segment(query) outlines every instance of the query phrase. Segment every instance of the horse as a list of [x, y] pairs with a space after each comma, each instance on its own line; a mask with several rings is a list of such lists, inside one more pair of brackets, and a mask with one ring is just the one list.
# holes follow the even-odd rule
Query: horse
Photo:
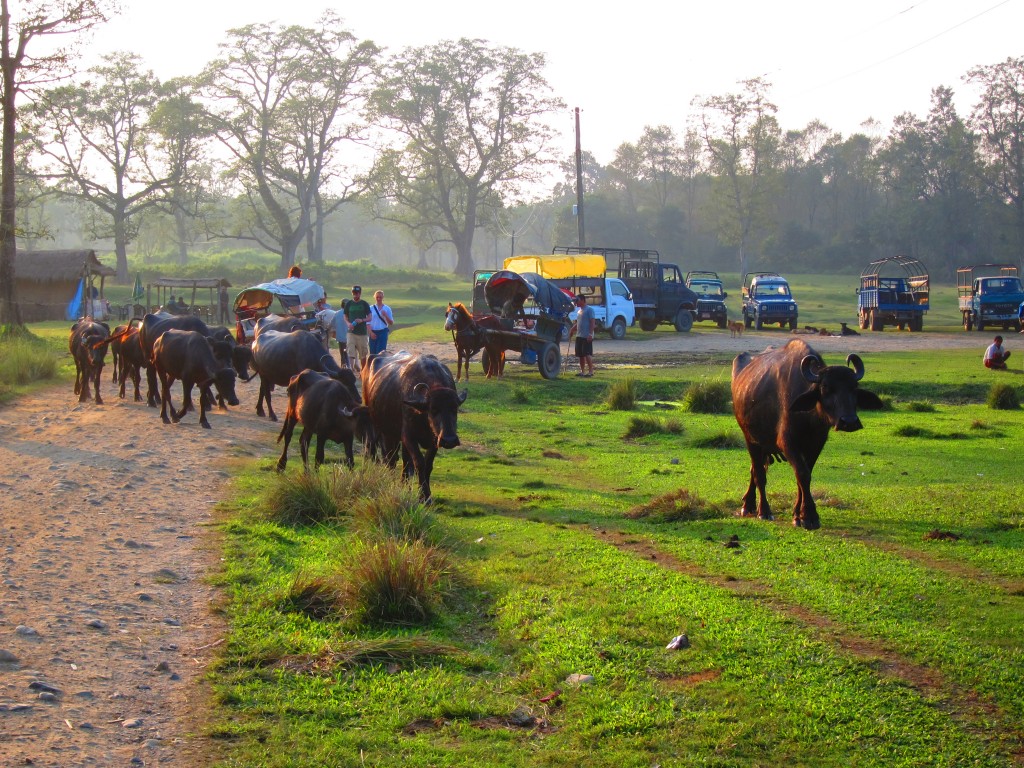
[[488, 332], [502, 329], [500, 319], [493, 315], [485, 315], [475, 319], [462, 303], [448, 304], [444, 329], [452, 332], [458, 358], [456, 382], [461, 380], [464, 366], [467, 383], [469, 378], [469, 364], [472, 357], [482, 349], [487, 349], [487, 378], [502, 376], [505, 362], [504, 348], [499, 342], [500, 336]]

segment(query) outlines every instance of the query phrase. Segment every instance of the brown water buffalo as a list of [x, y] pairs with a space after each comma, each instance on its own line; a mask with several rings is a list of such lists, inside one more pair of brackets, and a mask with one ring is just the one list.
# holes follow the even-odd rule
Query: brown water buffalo
[[103, 403], [100, 393], [100, 379], [109, 342], [109, 325], [86, 318], [76, 322], [71, 328], [69, 340], [69, 350], [75, 362], [76, 368], [76, 378], [73, 392], [79, 395], [79, 402], [86, 402], [90, 396], [90, 381], [94, 387], [94, 397], [96, 405]]
[[140, 393], [141, 371], [149, 365], [142, 352], [141, 337], [139, 330], [140, 320], [133, 319], [129, 327], [123, 334], [120, 343], [119, 398], [125, 399], [126, 384], [129, 379], [134, 383], [134, 401], [139, 403], [143, 399]]
[[209, 336], [209, 330], [207, 326], [199, 317], [192, 315], [183, 315], [177, 316], [166, 313], [146, 314], [143, 318], [140, 329], [142, 350], [146, 363], [148, 389], [147, 394], [147, 404], [151, 407], [156, 407], [158, 394], [157, 375], [152, 363], [155, 342], [166, 330], [185, 330], [198, 332], [205, 337]]
[[357, 404], [360, 400], [356, 384], [355, 374], [349, 369], [340, 367], [329, 352], [325, 350], [315, 334], [304, 330], [285, 332], [264, 329], [258, 332], [252, 344], [252, 354], [253, 366], [260, 376], [260, 392], [258, 397], [256, 411], [259, 416], [264, 416], [263, 402], [267, 404], [267, 414], [272, 422], [278, 420], [271, 404], [271, 393], [275, 386], [287, 386], [293, 377], [308, 368], [328, 375], [348, 388]]
[[858, 387], [864, 373], [864, 366], [858, 355], [850, 354], [846, 362], [853, 367], [826, 366], [819, 354], [800, 339], [791, 341], [782, 348], [754, 355], [745, 352], [734, 359], [732, 371], [732, 394], [734, 413], [744, 436], [751, 459], [750, 482], [743, 500], [742, 515], [754, 515], [767, 520], [774, 519], [765, 492], [767, 465], [783, 458], [792, 466], [797, 479], [797, 494], [794, 506], [794, 524], [812, 530], [820, 527], [820, 520], [810, 490], [812, 470], [827, 440], [830, 429], [851, 432], [862, 428], [857, 409], [875, 410], [883, 407], [877, 395]]
[[[152, 362], [161, 383], [161, 420], [169, 424], [168, 412], [175, 423], [179, 422], [190, 407], [193, 385], [200, 388], [200, 425], [207, 429], [211, 428], [206, 416], [207, 410], [215, 402], [211, 386], [230, 405], [239, 405], [234, 389], [236, 374], [231, 367], [219, 367], [206, 336], [196, 331], [184, 331], [172, 329], [164, 332], [155, 340]], [[183, 387], [183, 403], [180, 411], [174, 412], [170, 397], [170, 387], [175, 379], [181, 379]]]
[[458, 409], [467, 397], [467, 391], [456, 392], [456, 383], [450, 370], [433, 356], [401, 352], [374, 357], [362, 372], [363, 398], [369, 410], [374, 430], [374, 437], [385, 461], [394, 467], [401, 451], [404, 476], [411, 477], [416, 472], [423, 501], [429, 503], [432, 499], [430, 476], [438, 449], [457, 447], [460, 443], [457, 431]]
[[296, 423], [301, 423], [303, 427], [299, 443], [304, 466], [308, 467], [308, 449], [312, 436], [316, 436], [315, 466], [320, 466], [324, 461], [325, 444], [329, 440], [344, 445], [346, 462], [350, 468], [354, 465], [353, 443], [356, 436], [367, 446], [372, 445], [372, 426], [366, 406], [361, 405], [358, 398], [353, 398], [348, 387], [323, 373], [307, 369], [292, 378], [288, 386], [289, 405], [278, 442], [284, 437], [284, 447], [277, 465], [278, 471], [283, 471], [287, 463], [287, 453]]

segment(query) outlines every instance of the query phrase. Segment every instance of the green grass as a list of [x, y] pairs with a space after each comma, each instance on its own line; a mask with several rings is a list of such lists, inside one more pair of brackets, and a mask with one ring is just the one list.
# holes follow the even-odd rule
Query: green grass
[[[1016, 440], [1024, 414], [987, 408], [987, 384], [963, 374], [978, 355], [953, 352], [940, 356], [867, 354], [865, 386], [905, 406], [861, 415], [866, 427], [856, 434], [833, 434], [815, 470], [813, 485], [824, 529], [810, 534], [788, 523], [795, 483], [788, 465], [772, 465], [767, 476], [777, 523], [735, 518], [750, 463], [731, 414], [670, 411], [640, 400], [631, 411], [612, 411], [599, 401], [609, 382], [523, 378], [511, 400], [505, 383], [475, 384], [458, 423], [465, 447], [438, 457], [432, 483], [437, 502], [431, 512], [456, 548], [446, 562], [453, 579], [417, 627], [356, 623], [350, 610], [317, 619], [319, 577], [347, 567], [343, 552], [363, 553], [356, 526], [282, 527], [257, 520], [248, 511], [267, 474], [256, 470], [240, 478], [237, 510], [225, 525], [227, 552], [223, 584], [229, 591], [232, 634], [215, 679], [220, 703], [211, 732], [232, 739], [230, 765], [251, 765], [560, 766], [581, 761], [594, 766], [705, 765], [984, 765], [1012, 765], [1022, 731], [1024, 664], [1019, 628], [1024, 617], [1024, 518], [1017, 496]], [[723, 364], [696, 372], [685, 368], [603, 373], [667, 401], [701, 379], [728, 380]], [[636, 419], [678, 419], [681, 431], [653, 429], [640, 439], [620, 440]], [[690, 649], [667, 652], [665, 643], [682, 632], [691, 639]], [[567, 682], [574, 673], [594, 676], [588, 685]]]

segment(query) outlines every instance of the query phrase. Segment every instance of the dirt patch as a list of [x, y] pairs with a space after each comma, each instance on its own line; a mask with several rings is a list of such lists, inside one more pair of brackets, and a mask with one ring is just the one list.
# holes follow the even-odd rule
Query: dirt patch
[[229, 413], [215, 410], [210, 416], [213, 430], [199, 428], [197, 414], [189, 413], [179, 425], [164, 426], [155, 409], [115, 398], [108, 378], [101, 386], [107, 402], [79, 404], [69, 385], [47, 389], [0, 408], [0, 543], [3, 554], [3, 582], [0, 586], [0, 658], [11, 659], [0, 663], [0, 737], [3, 765], [67, 766], [80, 765], [208, 765], [213, 759], [212, 744], [201, 737], [207, 712], [204, 674], [224, 636], [224, 625], [216, 610], [220, 598], [206, 579], [218, 566], [220, 548], [209, 526], [214, 506], [225, 494], [231, 461], [273, 453], [277, 427], [254, 415], [256, 383], [238, 387], [243, 404]]

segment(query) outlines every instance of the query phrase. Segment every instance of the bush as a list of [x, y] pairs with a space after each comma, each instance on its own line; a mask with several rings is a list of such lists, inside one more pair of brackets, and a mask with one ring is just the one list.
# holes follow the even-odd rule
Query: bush
[[731, 389], [729, 383], [722, 381], [701, 381], [692, 384], [688, 387], [683, 396], [683, 404], [686, 409], [694, 413], [723, 414], [731, 412]]
[[412, 624], [428, 622], [440, 607], [446, 595], [451, 575], [448, 557], [443, 550], [417, 542], [401, 542], [390, 539], [359, 548], [352, 553], [339, 586], [338, 594], [341, 605], [359, 619], [368, 624]]
[[926, 401], [912, 401], [908, 403], [907, 407], [909, 411], [923, 413], [928, 413], [935, 412], [936, 409], [933, 403]]
[[336, 468], [323, 468], [294, 474], [276, 476], [271, 482], [265, 494], [263, 506], [265, 518], [283, 525], [313, 525], [334, 521], [342, 515], [342, 509], [337, 502], [334, 491]]
[[631, 377], [627, 377], [612, 384], [607, 394], [606, 402], [610, 410], [615, 410], [626, 411], [634, 409], [638, 399], [636, 380]]
[[28, 334], [19, 334], [12, 331], [0, 336], [0, 385], [22, 385], [43, 379], [50, 379], [56, 375], [58, 359], [53, 350], [44, 342]]
[[1019, 397], [1016, 388], [1009, 384], [1004, 382], [998, 382], [993, 384], [989, 391], [987, 398], [987, 403], [990, 408], [998, 410], [1017, 410], [1020, 406]]

